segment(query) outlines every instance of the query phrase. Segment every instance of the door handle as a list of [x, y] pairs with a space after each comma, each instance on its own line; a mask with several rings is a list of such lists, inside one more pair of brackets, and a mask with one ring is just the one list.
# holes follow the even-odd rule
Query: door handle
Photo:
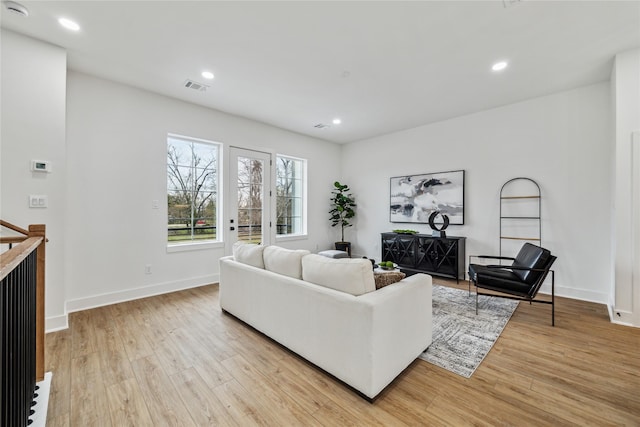
[[235, 230], [235, 227], [230, 227], [230, 230], [233, 231]]

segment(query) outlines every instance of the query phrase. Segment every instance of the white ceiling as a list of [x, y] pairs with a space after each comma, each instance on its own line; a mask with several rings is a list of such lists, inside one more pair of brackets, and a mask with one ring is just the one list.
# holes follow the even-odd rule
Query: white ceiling
[[[66, 48], [69, 68], [323, 139], [343, 143], [397, 131], [609, 79], [614, 54], [640, 46], [640, 1], [521, 1], [506, 8], [502, 1], [341, 1], [254, 1], [18, 1], [30, 10], [28, 19], [2, 9], [1, 26]], [[80, 23], [81, 31], [73, 34], [59, 26], [56, 20], [63, 15]], [[205, 94], [182, 87], [187, 78], [212, 85]], [[509, 61], [509, 68], [497, 74], [490, 70], [491, 64], [502, 59]], [[199, 75], [206, 68], [217, 76], [210, 84]], [[333, 117], [341, 117], [342, 125], [330, 124]], [[318, 122], [332, 127], [321, 130], [314, 128]]]

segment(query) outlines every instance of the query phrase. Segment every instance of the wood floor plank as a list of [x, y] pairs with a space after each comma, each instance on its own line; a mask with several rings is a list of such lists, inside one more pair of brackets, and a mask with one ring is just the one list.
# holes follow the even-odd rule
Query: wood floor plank
[[[546, 395], [537, 391], [500, 381], [496, 386], [496, 390], [502, 394], [507, 395], [512, 399], [522, 402], [522, 406], [534, 401], [539, 405], [544, 408], [544, 411], [552, 415], [556, 420], [559, 425], [562, 422], [568, 424], [579, 424], [585, 426], [613, 426], [619, 424], [611, 422], [608, 418], [600, 417], [597, 412], [590, 411], [588, 407], [581, 407], [578, 403], [567, 398], [560, 399], [555, 393], [551, 396]], [[590, 414], [589, 419], [585, 421], [584, 412], [588, 410]]]
[[69, 421], [69, 413], [67, 412], [58, 416], [52, 417], [47, 416], [46, 425], [48, 427], [68, 427], [70, 426]]
[[111, 414], [111, 418], [114, 426], [149, 427], [153, 426], [154, 424], [145, 403], [140, 389], [137, 380], [133, 379], [126, 379], [107, 388], [107, 395]]
[[54, 423], [54, 419], [59, 418], [64, 415], [68, 421], [70, 407], [71, 389], [71, 331], [68, 330], [51, 333], [46, 335], [45, 344], [45, 350], [46, 354], [45, 361], [47, 372], [53, 372], [50, 388], [47, 418], [47, 423]]
[[239, 426], [229, 415], [225, 407], [215, 396], [211, 389], [199, 375], [195, 369], [191, 368], [172, 375], [170, 378], [196, 425], [201, 426]]
[[[551, 327], [549, 306], [520, 304], [491, 351], [469, 380], [421, 360], [416, 360], [371, 404], [351, 388], [259, 332], [219, 309], [219, 286], [211, 285], [71, 314], [69, 330], [46, 335], [46, 369], [53, 372], [47, 420], [48, 426], [195, 425], [270, 426], [275, 425], [382, 425], [386, 426], [421, 425], [515, 425], [519, 426], [598, 425], [640, 426], [640, 329], [610, 324], [606, 306], [557, 297], [556, 327]], [[435, 283], [465, 289], [466, 285], [434, 278]]]
[[149, 343], [142, 329], [142, 327], [135, 319], [133, 315], [123, 314], [115, 314], [114, 317], [118, 333], [122, 339], [124, 347], [130, 361], [132, 361], [152, 355], [153, 355], [153, 348]]
[[189, 413], [180, 399], [176, 397], [177, 392], [169, 378], [164, 371], [159, 361], [156, 356], [147, 356], [149, 357], [139, 358], [132, 362], [133, 369], [143, 397], [155, 426], [193, 426], [195, 425]]
[[256, 397], [256, 401], [260, 403], [263, 407], [268, 408], [277, 425], [319, 425], [308, 418], [308, 412], [295, 400], [290, 398], [287, 394], [282, 391], [280, 386], [271, 381], [272, 375], [266, 376], [261, 373], [241, 356], [238, 355], [223, 361], [222, 364], [233, 377], [246, 389], [250, 389]]
[[106, 387], [116, 383], [119, 383], [127, 379], [133, 378], [133, 372], [121, 338], [117, 331], [116, 323], [109, 317], [108, 310], [102, 309], [95, 309], [94, 314], [98, 322], [95, 323], [94, 330], [96, 337], [96, 344], [100, 350], [98, 352], [102, 373], [103, 381]]
[[240, 425], [264, 426], [279, 425], [270, 417], [270, 413], [256, 401], [250, 390], [244, 389], [235, 379], [219, 386], [213, 389], [215, 396], [224, 406], [228, 414], [234, 422]]
[[194, 365], [194, 368], [203, 381], [206, 383], [209, 388], [213, 388], [232, 380], [233, 376], [218, 362], [214, 360], [202, 362]]
[[78, 312], [69, 313], [69, 321], [72, 333], [72, 351], [75, 356], [80, 356], [95, 352], [98, 348], [95, 335], [92, 330], [93, 318], [90, 311], [82, 311]]
[[98, 354], [94, 352], [71, 359], [71, 388], [70, 411], [70, 425], [77, 426], [111, 426], [110, 412], [107, 401], [106, 389], [102, 380], [100, 364]]

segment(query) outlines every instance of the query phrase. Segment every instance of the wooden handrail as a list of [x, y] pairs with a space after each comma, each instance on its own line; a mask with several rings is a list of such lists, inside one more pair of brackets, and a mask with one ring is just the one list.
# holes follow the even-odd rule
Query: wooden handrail
[[29, 231], [10, 223], [6, 221], [0, 219], [0, 226], [5, 227], [12, 230], [22, 234], [26, 236], [29, 236]]
[[43, 241], [43, 237], [31, 237], [22, 242], [10, 250], [0, 255], [0, 280], [3, 279], [32, 252], [37, 249], [38, 245]]
[[0, 225], [27, 236], [25, 240], [6, 252], [0, 254], [0, 280], [4, 279], [13, 269], [31, 253], [36, 250], [36, 380], [41, 382], [44, 378], [44, 363], [45, 335], [44, 331], [45, 321], [45, 243], [49, 241], [46, 237], [46, 226], [42, 224], [29, 225], [28, 231], [0, 219]]
[[9, 236], [5, 237], [0, 237], [0, 244], [12, 244], [19, 243], [24, 241], [29, 237], [23, 236]]

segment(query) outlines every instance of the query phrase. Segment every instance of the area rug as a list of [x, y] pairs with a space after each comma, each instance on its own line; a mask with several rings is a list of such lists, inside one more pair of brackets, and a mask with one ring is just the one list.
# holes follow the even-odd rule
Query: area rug
[[475, 294], [469, 295], [468, 291], [464, 290], [434, 285], [432, 302], [433, 308], [433, 342], [420, 358], [469, 379], [488, 353], [500, 335], [518, 305], [518, 301], [481, 295], [479, 299], [479, 308], [478, 315], [475, 314]]

